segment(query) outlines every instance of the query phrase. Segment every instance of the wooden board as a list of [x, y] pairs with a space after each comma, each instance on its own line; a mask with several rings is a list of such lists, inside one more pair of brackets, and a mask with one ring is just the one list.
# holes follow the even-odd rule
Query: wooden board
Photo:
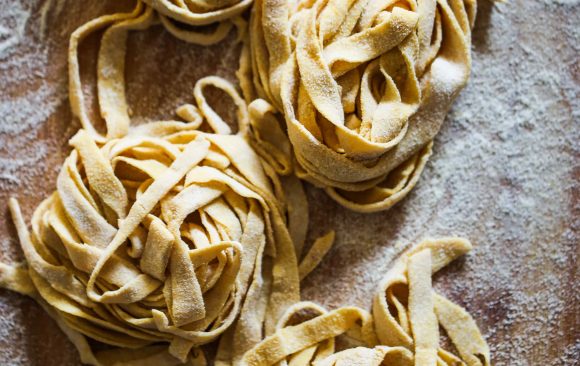
[[[577, 265], [580, 220], [579, 215], [579, 78], [578, 62], [580, 3], [573, 0], [511, 0], [507, 5], [481, 1], [473, 43], [473, 72], [470, 84], [461, 94], [436, 141], [435, 152], [415, 191], [389, 212], [367, 215], [345, 211], [318, 189], [308, 186], [311, 219], [310, 240], [332, 228], [337, 231], [337, 244], [323, 262], [303, 283], [303, 298], [319, 302], [329, 308], [350, 304], [369, 308], [373, 291], [396, 255], [408, 244], [428, 236], [461, 235], [472, 240], [477, 249], [435, 277], [435, 288], [471, 311], [488, 339], [495, 365], [553, 365], [576, 364], [580, 358], [580, 336]], [[18, 1], [0, 0], [0, 215], [0, 260], [9, 262], [22, 258], [6, 206], [7, 197], [17, 196], [28, 219], [37, 204], [53, 190], [59, 167], [69, 151], [67, 140], [80, 126], [72, 120], [66, 97], [66, 52], [71, 31], [95, 16], [131, 6], [125, 1]], [[128, 94], [136, 122], [172, 116], [175, 107], [192, 100], [192, 89], [196, 79], [214, 73], [234, 81], [239, 49], [232, 36], [214, 47], [197, 47], [174, 39], [158, 26], [130, 36], [127, 72]], [[78, 365], [76, 351], [52, 321], [31, 299], [0, 289], [0, 365]], [[94, 82], [96, 39], [91, 39], [81, 48], [83, 72], [89, 95]], [[227, 106], [216, 94], [215, 102], [227, 116]]]

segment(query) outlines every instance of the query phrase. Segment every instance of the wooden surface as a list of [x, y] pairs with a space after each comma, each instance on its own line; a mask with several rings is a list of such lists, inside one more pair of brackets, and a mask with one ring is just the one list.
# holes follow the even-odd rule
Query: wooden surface
[[[318, 269], [303, 282], [303, 297], [331, 308], [349, 304], [369, 307], [374, 289], [394, 258], [406, 245], [427, 236], [462, 235], [473, 241], [477, 249], [435, 277], [436, 288], [471, 311], [488, 339], [495, 365], [574, 365], [580, 361], [580, 312], [577, 269], [579, 217], [580, 137], [578, 96], [580, 89], [578, 63], [580, 3], [573, 0], [511, 0], [507, 5], [481, 1], [473, 43], [473, 74], [468, 87], [461, 94], [436, 141], [435, 152], [415, 191], [391, 211], [368, 216], [345, 211], [316, 188], [308, 187], [311, 220], [310, 239], [334, 228], [337, 232], [337, 244]], [[0, 1], [0, 50], [17, 33], [16, 39], [0, 58], [0, 260], [8, 262], [23, 258], [6, 207], [7, 197], [18, 196], [27, 219], [41, 200], [54, 189], [56, 175], [69, 150], [67, 140], [80, 126], [72, 120], [66, 97], [66, 51], [70, 32], [90, 18], [128, 6], [125, 1]], [[131, 35], [127, 71], [129, 100], [136, 122], [172, 116], [174, 108], [192, 99], [193, 82], [204, 75], [217, 74], [233, 80], [239, 49], [231, 36], [226, 42], [208, 48], [193, 46], [174, 39], [159, 27]], [[74, 349], [52, 321], [31, 299], [0, 289], [0, 365], [76, 365], [79, 361]], [[88, 94], [93, 90], [96, 39], [91, 39], [81, 48], [83, 72]]]

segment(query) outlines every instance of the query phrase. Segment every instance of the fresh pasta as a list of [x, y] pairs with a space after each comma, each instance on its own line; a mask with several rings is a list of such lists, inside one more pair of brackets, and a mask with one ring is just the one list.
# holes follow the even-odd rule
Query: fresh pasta
[[[33, 297], [51, 314], [78, 349], [84, 363], [96, 365], [157, 363], [167, 365], [186, 363], [204, 364], [204, 358], [198, 347], [215, 340], [229, 330], [218, 353], [220, 358], [232, 357], [228, 341], [242, 353], [260, 340], [264, 331], [272, 333], [277, 320], [289, 306], [299, 301], [299, 272], [297, 258], [304, 236], [303, 204], [287, 210], [286, 199], [299, 202], [303, 193], [299, 182], [290, 177], [281, 182], [271, 168], [260, 160], [245, 138], [249, 117], [246, 104], [229, 82], [216, 77], [206, 77], [197, 82], [193, 92], [197, 106], [188, 104], [176, 109], [182, 120], [153, 122], [131, 127], [125, 93], [124, 69], [126, 41], [129, 30], [146, 29], [154, 20], [154, 11], [139, 2], [132, 13], [105, 16], [89, 22], [73, 33], [69, 53], [70, 97], [72, 109], [84, 127], [69, 141], [73, 150], [64, 163], [57, 180], [57, 190], [36, 208], [32, 220], [32, 232], [28, 231], [16, 199], [10, 199], [10, 207], [27, 265], [0, 266], [0, 285]], [[99, 133], [94, 127], [84, 102], [77, 53], [79, 43], [91, 32], [105, 27], [98, 57], [98, 99], [100, 111], [107, 127], [106, 134]], [[203, 93], [209, 85], [218, 88], [229, 95], [237, 110], [238, 134], [231, 134], [231, 127], [211, 108]], [[96, 352], [86, 338], [101, 342], [115, 348]], [[307, 259], [311, 267], [317, 259]]]
[[[238, 36], [243, 35], [245, 28], [245, 22], [241, 16], [243, 12], [251, 6], [253, 0], [142, 0], [158, 12], [160, 21], [167, 31], [177, 38], [192, 43], [203, 45], [208, 45], [217, 43], [223, 40], [230, 32], [235, 26], [239, 32]], [[194, 27], [206, 26], [215, 25], [209, 32], [207, 29], [190, 29]], [[189, 28], [183, 26], [189, 26]]]
[[[298, 300], [298, 272], [292, 242], [273, 194], [271, 183], [247, 144], [237, 136], [208, 134], [183, 125], [184, 129], [163, 137], [137, 134], [114, 140], [101, 147], [82, 129], [71, 141], [74, 150], [65, 162], [58, 179], [56, 192], [39, 206], [32, 219], [33, 233], [29, 236], [15, 200], [10, 203], [37, 296], [54, 309], [65, 325], [95, 340], [122, 348], [142, 348], [161, 341], [169, 342], [168, 353], [185, 363], [192, 348], [214, 340], [233, 324], [238, 316], [262, 322], [278, 318], [281, 310]], [[272, 272], [265, 275], [272, 284], [272, 293], [266, 298], [263, 280], [262, 261], [266, 250], [275, 251]], [[263, 311], [256, 311], [253, 302], [268, 301]], [[249, 336], [244, 325], [235, 327], [242, 338]], [[93, 364], [99, 356], [85, 355]]]
[[[372, 0], [316, 0], [308, 1], [256, 0], [252, 13], [248, 37], [238, 73], [246, 100], [251, 106], [255, 144], [261, 146], [260, 154], [278, 157], [279, 166], [286, 167], [295, 161], [294, 170], [299, 177], [325, 189], [332, 198], [349, 209], [365, 212], [385, 210], [401, 200], [415, 185], [431, 153], [432, 142], [451, 104], [468, 79], [471, 61], [470, 54], [471, 34], [476, 12], [476, 0]], [[294, 153], [289, 155], [285, 139], [290, 141]], [[284, 121], [284, 126], [279, 125], [276, 118]], [[267, 134], [266, 129], [280, 131]]]
[[[385, 365], [402, 366], [453, 365], [490, 366], [489, 349], [472, 317], [462, 308], [432, 290], [431, 275], [470, 250], [472, 245], [466, 240], [458, 238], [444, 238], [436, 240], [426, 240], [415, 246], [402, 255], [385, 277], [375, 297], [372, 315], [357, 307], [346, 307], [328, 312], [316, 305], [308, 302], [299, 303], [290, 308], [278, 324], [278, 330], [245, 354], [241, 364], [245, 366], [262, 366], [275, 365], [285, 361], [292, 366]], [[459, 356], [440, 348], [439, 343], [439, 325], [444, 329], [458, 352]], [[335, 337], [343, 334], [360, 345], [335, 353]]]

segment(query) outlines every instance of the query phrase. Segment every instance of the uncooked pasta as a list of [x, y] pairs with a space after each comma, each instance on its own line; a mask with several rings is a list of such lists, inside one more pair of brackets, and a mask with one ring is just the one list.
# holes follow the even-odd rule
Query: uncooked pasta
[[[165, 29], [177, 38], [181, 39], [188, 42], [203, 45], [209, 45], [222, 41], [230, 32], [236, 26], [240, 36], [244, 33], [245, 23], [241, 15], [252, 4], [252, 0], [142, 0], [157, 11], [161, 22]], [[213, 25], [213, 29], [209, 30], [206, 28]], [[188, 29], [188, 28], [197, 27], [197, 29]]]
[[[267, 148], [260, 155], [284, 156], [278, 160], [283, 167], [295, 160], [295, 172], [299, 177], [325, 189], [331, 197], [349, 209], [365, 212], [384, 210], [401, 200], [415, 185], [431, 153], [432, 142], [452, 102], [465, 84], [470, 72], [471, 29], [475, 21], [476, 0], [453, 0], [403, 1], [333, 0], [299, 1], [257, 0], [253, 6], [248, 38], [239, 69], [240, 82], [247, 102], [252, 104], [256, 144]], [[270, 130], [275, 128], [287, 133], [264, 134], [266, 124]], [[284, 140], [289, 139], [294, 153], [288, 155]], [[276, 118], [282, 121], [283, 126], [277, 125]]]
[[[241, 364], [245, 366], [262, 366], [275, 365], [285, 361], [294, 366], [321, 365], [387, 365], [402, 366], [453, 365], [490, 366], [489, 349], [472, 317], [462, 308], [432, 290], [431, 275], [472, 248], [468, 241], [458, 238], [444, 238], [436, 240], [425, 240], [402, 255], [385, 277], [376, 294], [371, 314], [362, 309], [354, 307], [344, 307], [328, 312], [317, 305], [307, 302], [299, 303], [291, 307], [279, 321], [277, 331], [245, 354]], [[457, 350], [458, 356], [439, 347], [439, 325], [444, 329]], [[361, 345], [335, 353], [335, 337], [345, 335]]]
[[[28, 231], [16, 199], [9, 202], [27, 264], [0, 267], [0, 283], [9, 288], [32, 296], [51, 314], [77, 347], [84, 363], [99, 365], [157, 362], [162, 364], [203, 363], [203, 355], [196, 347], [215, 340], [227, 330], [233, 331], [222, 342], [230, 341], [241, 353], [262, 338], [262, 327], [272, 333], [276, 321], [288, 306], [299, 301], [299, 271], [294, 244], [304, 240], [302, 208], [295, 205], [291, 215], [284, 201], [303, 194], [299, 185], [290, 178], [282, 182], [268, 165], [261, 162], [244, 138], [249, 120], [246, 104], [228, 81], [215, 77], [206, 77], [196, 83], [194, 91], [197, 106], [187, 104], [176, 110], [182, 121], [158, 121], [131, 127], [125, 93], [124, 68], [127, 31], [145, 28], [152, 24], [153, 10], [139, 3], [133, 13], [107, 16], [89, 22], [72, 35], [70, 51], [70, 96], [72, 108], [84, 127], [70, 141], [73, 150], [64, 163], [57, 180], [57, 190], [38, 207], [32, 218], [32, 233]], [[101, 114], [107, 125], [106, 134], [100, 134], [94, 127], [84, 102], [77, 53], [78, 43], [88, 34], [105, 26], [98, 58], [98, 99]], [[209, 85], [227, 93], [237, 108], [238, 133], [232, 136], [231, 127], [211, 108], [203, 93]], [[116, 347], [111, 350], [96, 352], [85, 337]], [[308, 269], [316, 262], [307, 255]], [[230, 348], [226, 343], [219, 357]]]

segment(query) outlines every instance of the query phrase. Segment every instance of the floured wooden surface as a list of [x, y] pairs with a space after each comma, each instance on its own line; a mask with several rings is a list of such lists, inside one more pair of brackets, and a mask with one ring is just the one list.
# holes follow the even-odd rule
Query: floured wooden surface
[[[338, 232], [336, 246], [318, 268], [303, 283], [303, 299], [314, 300], [330, 308], [348, 304], [370, 307], [372, 293], [394, 258], [407, 244], [424, 237], [455, 234], [470, 238], [476, 247], [472, 253], [435, 277], [435, 287], [472, 313], [488, 339], [495, 365], [573, 364], [580, 356], [580, 300], [576, 290], [579, 218], [580, 137], [579, 118], [580, 75], [578, 71], [580, 0], [514, 0], [497, 6], [482, 0], [474, 36], [473, 73], [469, 84], [455, 104], [436, 141], [435, 152], [414, 192], [389, 212], [367, 215], [345, 211], [319, 190], [308, 187], [311, 209], [311, 239], [333, 228]], [[17, 195], [28, 218], [39, 201], [53, 190], [57, 173], [69, 150], [67, 140], [80, 126], [72, 121], [66, 97], [66, 51], [71, 30], [98, 15], [131, 5], [121, 1], [85, 2], [66, 0], [12, 2], [0, 0], [0, 206], [0, 260], [7, 261], [22, 259], [5, 202], [10, 195]], [[157, 26], [145, 32], [131, 34], [128, 67], [128, 93], [136, 121], [172, 117], [174, 108], [192, 99], [193, 82], [204, 75], [217, 74], [233, 81], [239, 49], [229, 37], [227, 42], [208, 48], [193, 46], [176, 40]], [[76, 352], [53, 322], [32, 300], [0, 289], [0, 365], [77, 365]], [[95, 41], [82, 50], [85, 81], [90, 83], [94, 74]]]

